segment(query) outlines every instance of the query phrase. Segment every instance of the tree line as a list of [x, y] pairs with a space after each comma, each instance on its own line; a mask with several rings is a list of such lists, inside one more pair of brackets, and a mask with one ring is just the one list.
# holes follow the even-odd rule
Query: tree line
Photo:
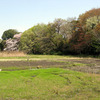
[[[23, 33], [20, 40], [19, 46], [19, 50], [24, 51], [27, 53], [36, 54], [94, 54], [100, 54], [100, 8], [94, 8], [80, 15], [78, 19], [72, 18], [68, 18], [67, 20], [59, 18], [60, 19], [55, 19], [52, 23], [44, 24], [38, 24], [29, 29], [24, 32]], [[1, 47], [5, 44], [3, 42], [7, 39], [9, 38], [5, 37], [4, 39], [4, 32], [2, 36], [2, 42], [1, 40], [0, 45], [2, 44], [2, 46], [0, 46]]]

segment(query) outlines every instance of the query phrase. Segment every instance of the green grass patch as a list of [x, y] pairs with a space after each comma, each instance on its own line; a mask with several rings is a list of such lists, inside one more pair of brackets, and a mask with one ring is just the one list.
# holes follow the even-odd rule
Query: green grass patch
[[0, 57], [0, 59], [35, 59], [33, 60], [38, 59], [42, 59], [40, 60], [45, 59], [57, 59], [61, 58], [59, 59], [72, 58], [77, 58], [75, 56], [65, 55], [28, 55], [24, 56], [21, 57], [20, 55], [19, 57], [16, 56], [12, 57], [14, 56], [10, 57], [12, 56], [8, 57]]
[[26, 70], [31, 68], [29, 66], [25, 66], [19, 67], [15, 66], [13, 67], [0, 67], [2, 70], [3, 71], [13, 71], [22, 70]]
[[59, 62], [64, 63], [68, 66], [70, 67], [77, 66], [86, 66], [89, 65], [87, 66], [91, 65], [89, 64], [80, 63], [68, 61], [64, 61], [52, 60], [52, 62]]
[[0, 74], [0, 100], [99, 100], [100, 98], [100, 75], [95, 75], [87, 74], [79, 72], [68, 70], [57, 68], [50, 68], [46, 69], [30, 70], [10, 71], [1, 71]]

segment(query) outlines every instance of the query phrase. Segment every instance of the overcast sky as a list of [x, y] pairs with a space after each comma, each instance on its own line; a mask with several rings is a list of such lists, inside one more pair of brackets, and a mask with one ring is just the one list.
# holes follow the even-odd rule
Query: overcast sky
[[21, 32], [22, 32], [39, 23], [45, 23], [52, 22], [55, 18], [59, 18], [66, 19], [70, 17], [74, 17], [78, 18], [79, 15], [93, 8], [99, 8], [100, 6], [100, 0], [0, 0], [0, 37], [1, 37], [4, 31], [10, 29], [16, 29]]

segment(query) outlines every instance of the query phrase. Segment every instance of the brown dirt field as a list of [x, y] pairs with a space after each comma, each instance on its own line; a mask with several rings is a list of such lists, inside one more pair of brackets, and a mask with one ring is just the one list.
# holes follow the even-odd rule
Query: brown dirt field
[[100, 59], [96, 59], [92, 58], [90, 59], [82, 58], [84, 59], [60, 59], [60, 61], [73, 62], [85, 64], [87, 64], [87, 66], [78, 66], [68, 67], [68, 68], [73, 70], [85, 72], [89, 73], [93, 73], [100, 74]]
[[19, 67], [28, 66], [35, 67], [39, 66], [43, 67], [56, 66], [60, 65], [59, 66], [61, 65], [66, 65], [64, 63], [60, 62], [55, 62], [51, 61], [41, 60], [42, 61], [38, 60], [40, 61], [0, 61], [0, 68], [3, 67], [7, 67], [5, 68], [10, 67]]
[[[22, 69], [37, 68], [39, 67], [42, 68], [54, 67], [65, 68], [73, 70], [78, 71], [89, 73], [91, 73], [100, 74], [100, 59], [96, 59], [92, 58], [91, 59], [87, 58], [77, 59], [72, 58], [74, 59], [57, 59], [53, 61], [48, 60], [44, 60], [30, 61], [0, 61], [0, 68], [4, 69], [5, 70], [16, 70], [16, 68]], [[78, 65], [74, 65], [74, 63], [78, 63], [87, 64], [84, 66]], [[15, 69], [11, 69], [11, 67], [15, 67]], [[73, 64], [70, 66], [68, 65]], [[70, 63], [67, 63], [68, 62]]]
[[93, 64], [100, 65], [100, 59], [96, 59], [92, 58], [90, 59], [85, 58], [81, 59], [58, 59], [61, 61], [68, 61], [81, 63], [86, 64]]

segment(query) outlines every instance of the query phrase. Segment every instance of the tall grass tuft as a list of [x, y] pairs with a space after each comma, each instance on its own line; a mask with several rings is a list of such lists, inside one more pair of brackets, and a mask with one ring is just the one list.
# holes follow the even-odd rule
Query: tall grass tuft
[[15, 51], [4, 51], [6, 52], [2, 51], [4, 52], [0, 52], [0, 57], [23, 57], [27, 55], [23, 52]]

